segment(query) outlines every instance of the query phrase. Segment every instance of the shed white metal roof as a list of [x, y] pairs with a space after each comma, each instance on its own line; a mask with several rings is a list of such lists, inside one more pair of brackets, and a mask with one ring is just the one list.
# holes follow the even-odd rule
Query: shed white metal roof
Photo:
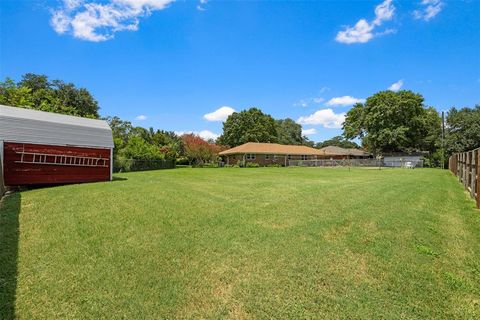
[[0, 140], [16, 142], [39, 144], [62, 145], [108, 148], [114, 148], [113, 139], [111, 130], [107, 122], [103, 120], [91, 119], [65, 115], [41, 111], [0, 105]]

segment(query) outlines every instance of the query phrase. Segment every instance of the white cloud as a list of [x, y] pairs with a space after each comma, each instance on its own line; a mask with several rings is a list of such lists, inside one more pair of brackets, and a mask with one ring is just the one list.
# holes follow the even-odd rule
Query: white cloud
[[388, 89], [389, 90], [396, 92], [400, 90], [402, 87], [404, 83], [404, 82], [402, 79], [392, 84]]
[[147, 116], [143, 115], [140, 115], [136, 116], [134, 120], [141, 121], [146, 120], [147, 118]]
[[175, 131], [175, 134], [179, 136], [181, 136], [185, 134], [193, 134], [198, 136], [206, 140], [216, 140], [220, 135], [215, 133], [208, 130], [203, 130], [201, 131]]
[[302, 129], [302, 135], [313, 135], [317, 133], [316, 129], [314, 128], [310, 128], [308, 129]]
[[360, 19], [353, 27], [347, 25], [344, 30], [337, 33], [335, 40], [338, 42], [347, 44], [358, 43], [365, 43], [371, 40], [375, 37], [395, 32], [391, 28], [386, 31], [374, 33], [375, 29], [376, 28], [382, 25], [384, 21], [387, 21], [392, 19], [395, 11], [395, 7], [392, 2], [394, 0], [386, 0], [380, 4], [376, 6], [375, 11], [375, 16], [374, 20], [370, 24], [365, 18]]
[[63, 5], [59, 8], [52, 10], [52, 16], [50, 22], [54, 30], [59, 34], [70, 33], [76, 38], [84, 40], [96, 42], [105, 41], [113, 38], [115, 33], [120, 31], [127, 30], [134, 31], [138, 30], [139, 18], [148, 16], [154, 11], [165, 9], [173, 0], [117, 0], [101, 1], [63, 0]]
[[317, 111], [309, 116], [301, 117], [296, 121], [300, 124], [313, 125], [321, 125], [327, 128], [341, 128], [343, 123], [345, 120], [345, 113], [335, 114], [332, 109], [323, 109]]
[[208, 130], [203, 130], [198, 133], [198, 135], [202, 138], [208, 140], [212, 139], [215, 140], [219, 137], [219, 134], [214, 133]]
[[196, 6], [197, 10], [202, 11], [206, 11], [205, 7], [203, 6], [206, 5], [208, 2], [208, 0], [199, 0], [199, 4]]
[[422, 19], [426, 21], [428, 21], [432, 19], [442, 11], [444, 3], [440, 0], [422, 0], [420, 5], [422, 6], [422, 9], [413, 11], [413, 17], [416, 19]]
[[308, 98], [302, 99], [295, 103], [294, 102], [294, 106], [306, 107], [312, 104], [318, 104], [322, 103], [325, 99], [320, 97], [311, 97], [313, 98]]
[[348, 27], [343, 31], [338, 32], [336, 39], [337, 42], [348, 44], [357, 43], [365, 43], [369, 41], [374, 37], [372, 33], [373, 26], [368, 23], [365, 19], [360, 19], [354, 27]]
[[330, 90], [330, 88], [326, 86], [323, 86], [320, 90], [320, 94], [322, 94]]
[[328, 106], [348, 106], [353, 105], [357, 103], [361, 103], [365, 102], [365, 99], [361, 99], [349, 96], [343, 96], [341, 97], [336, 97], [329, 100], [326, 104]]
[[229, 116], [235, 112], [235, 109], [232, 108], [228, 106], [223, 106], [211, 113], [208, 113], [203, 116], [204, 119], [208, 121], [225, 121], [228, 117]]
[[395, 7], [392, 3], [392, 0], [385, 0], [384, 2], [379, 5], [375, 8], [375, 18], [373, 22], [374, 25], [381, 25], [383, 21], [387, 21], [392, 19], [393, 15], [394, 15]]

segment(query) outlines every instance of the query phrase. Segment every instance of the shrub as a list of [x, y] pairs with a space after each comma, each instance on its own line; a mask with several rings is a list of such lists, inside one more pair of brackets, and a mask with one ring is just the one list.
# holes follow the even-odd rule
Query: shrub
[[272, 164], [268, 164], [267, 167], [282, 167], [282, 165], [277, 163], [270, 163]]
[[202, 163], [204, 164], [194, 165], [194, 167], [201, 168], [217, 168], [219, 167], [218, 163]]
[[243, 160], [238, 160], [235, 166], [238, 167], [244, 167], [245, 165], [245, 161]]
[[253, 162], [247, 162], [246, 165], [247, 168], [257, 168], [261, 166], [257, 163]]
[[120, 157], [114, 160], [114, 166], [113, 171], [116, 172], [144, 171], [148, 170], [171, 169], [175, 168], [175, 160], [171, 159], [150, 160], [132, 159], [128, 159]]

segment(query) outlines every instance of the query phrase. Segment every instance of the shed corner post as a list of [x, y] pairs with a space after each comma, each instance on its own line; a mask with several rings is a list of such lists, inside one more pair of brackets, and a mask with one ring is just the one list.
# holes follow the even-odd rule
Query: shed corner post
[[113, 148], [110, 148], [110, 181], [113, 181]]
[[0, 198], [2, 198], [3, 194], [5, 191], [4, 181], [3, 174], [4, 169], [3, 168], [3, 162], [4, 144], [3, 140], [0, 140]]

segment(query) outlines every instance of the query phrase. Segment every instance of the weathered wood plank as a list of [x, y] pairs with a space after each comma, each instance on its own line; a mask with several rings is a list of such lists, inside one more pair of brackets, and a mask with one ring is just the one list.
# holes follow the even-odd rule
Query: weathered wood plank
[[475, 150], [452, 155], [449, 159], [449, 168], [457, 177], [464, 187], [476, 201], [477, 207], [480, 208], [480, 148]]

